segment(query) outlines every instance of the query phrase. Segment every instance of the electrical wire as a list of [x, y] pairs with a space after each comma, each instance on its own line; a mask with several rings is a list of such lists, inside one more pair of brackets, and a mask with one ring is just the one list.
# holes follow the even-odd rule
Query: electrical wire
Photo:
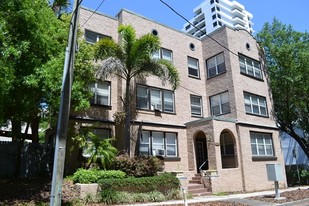
[[222, 44], [218, 41], [199, 28], [197, 27], [186, 18], [178, 12], [168, 4], [162, 0], [159, 1], [165, 5], [177, 15], [183, 19], [192, 26], [198, 30], [204, 34], [202, 35], [204, 35], [211, 39], [219, 45], [231, 53], [237, 56], [238, 58], [238, 54], [234, 52], [227, 47]]
[[102, 5], [105, 1], [106, 0], [102, 0], [102, 1], [99, 5], [95, 10], [96, 11], [93, 11], [91, 15], [89, 17], [80, 27], [82, 27], [91, 19], [95, 12], [96, 14], [97, 11]]
[[[199, 28], [197, 27], [186, 18], [178, 12], [172, 7], [168, 4], [162, 0], [159, 1], [165, 5], [177, 15], [183, 19], [192, 26], [201, 32], [202, 32], [202, 34], [213, 40], [215, 42], [220, 46], [222, 47], [232, 54], [238, 57], [238, 54], [234, 52], [228, 48], [212, 37], [210, 36], [205, 32]], [[199, 94], [196, 92], [189, 89], [185, 87], [180, 85], [180, 87], [181, 87], [186, 90], [191, 92], [202, 97], [207, 98], [207, 96]], [[242, 113], [246, 113], [245, 111], [239, 110], [235, 108], [235, 110]], [[220, 104], [220, 102], [214, 101], [215, 102], [219, 104]], [[229, 108], [232, 109], [232, 108], [229, 104]]]

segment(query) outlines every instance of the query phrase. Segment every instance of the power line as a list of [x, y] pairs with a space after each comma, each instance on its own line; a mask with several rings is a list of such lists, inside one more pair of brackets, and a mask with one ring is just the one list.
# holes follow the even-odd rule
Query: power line
[[91, 19], [95, 12], [96, 14], [97, 11], [102, 5], [105, 1], [106, 0], [102, 0], [102, 1], [99, 5], [95, 10], [96, 11], [93, 11], [91, 15], [89, 17], [80, 27], [82, 27]]
[[237, 56], [238, 58], [238, 54], [234, 52], [228, 48], [212, 37], [210, 36], [205, 32], [196, 26], [192, 23], [186, 18], [178, 12], [168, 4], [162, 0], [159, 1], [162, 2], [164, 4], [176, 14], [183, 19], [192, 26], [201, 32], [203, 32], [201, 33], [211, 39], [219, 45], [231, 53]]

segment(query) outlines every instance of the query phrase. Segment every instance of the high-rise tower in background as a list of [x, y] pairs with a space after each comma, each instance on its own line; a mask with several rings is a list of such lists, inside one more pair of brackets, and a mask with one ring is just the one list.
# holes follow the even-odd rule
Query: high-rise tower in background
[[206, 0], [203, 2], [193, 10], [194, 12], [194, 18], [189, 21], [196, 26], [193, 26], [188, 23], [184, 24], [182, 31], [197, 37], [201, 37], [205, 36], [205, 33], [210, 33], [224, 25], [225, 25], [231, 28], [238, 29], [244, 29], [251, 33], [255, 32], [252, 27], [253, 23], [252, 22], [253, 15], [247, 11], [246, 11], [244, 6], [239, 3], [235, 1], [225, 0]]

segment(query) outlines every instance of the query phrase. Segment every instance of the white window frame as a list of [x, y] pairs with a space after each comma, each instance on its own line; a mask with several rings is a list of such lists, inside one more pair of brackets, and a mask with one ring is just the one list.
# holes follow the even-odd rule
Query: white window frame
[[[152, 58], [155, 59], [164, 59], [172, 62], [173, 60], [173, 52], [170, 50], [164, 48], [160, 48], [160, 49], [156, 51], [152, 54]], [[167, 55], [164, 54], [170, 54], [168, 55], [169, 57], [167, 58]]]
[[[93, 98], [91, 102], [91, 103], [96, 105], [111, 106], [111, 83], [107, 81], [103, 81], [105, 82], [95, 82], [95, 83], [90, 85], [90, 89], [93, 93]], [[100, 104], [98, 96], [102, 96], [106, 98], [107, 98], [107, 104], [101, 103]], [[108, 88], [106, 89], [99, 89], [100, 85], [105, 86]]]
[[[266, 97], [264, 97], [256, 95], [250, 93], [244, 92], [244, 97], [245, 109], [246, 113], [251, 114], [252, 114], [260, 116], [268, 117], [268, 113]], [[258, 112], [254, 112], [257, 110], [258, 110]], [[262, 112], [265, 111], [265, 114]]]
[[[110, 37], [96, 32], [86, 29], [85, 30], [85, 35], [84, 33], [85, 37], [85, 41], [90, 44], [94, 44], [100, 40], [100, 39], [105, 38], [112, 38]], [[96, 40], [95, 41], [90, 41], [90, 39], [93, 40], [90, 38], [89, 40], [88, 35], [89, 34], [91, 34], [96, 36]]]
[[268, 133], [250, 132], [250, 138], [252, 154], [254, 156], [274, 156], [274, 149], [273, 144], [272, 135]]
[[[175, 99], [174, 92], [169, 90], [165, 90], [157, 88], [140, 85], [137, 85], [136, 104], [137, 109], [153, 110], [160, 111], [168, 113], [175, 113]], [[146, 98], [147, 102], [146, 106], [142, 106], [144, 105], [143, 103], [141, 107], [139, 104], [139, 99], [141, 100]], [[147, 94], [147, 98], [146, 96], [139, 95], [141, 94], [137, 92], [139, 91], [146, 90]], [[159, 98], [157, 98], [153, 95], [155, 92], [159, 92], [160, 94]], [[172, 112], [170, 108], [171, 107], [167, 107], [168, 104], [172, 105]], [[172, 99], [168, 98], [167, 94], [171, 95]]]
[[[196, 59], [191, 57], [187, 57], [188, 67], [188, 73], [190, 77], [200, 78], [199, 64], [198, 59]], [[194, 74], [195, 73], [197, 74]]]
[[[140, 139], [139, 153], [145, 155], [155, 156], [170, 157], [178, 157], [178, 140], [177, 133], [173, 132], [169, 132], [153, 131], [143, 130]], [[168, 143], [168, 138], [173, 138], [174, 142], [172, 143]], [[168, 148], [173, 148], [174, 154], [170, 154]], [[144, 146], [148, 146], [148, 152], [146, 151]], [[140, 151], [142, 147], [145, 151]], [[155, 141], [155, 140], [159, 140], [160, 141]]]
[[239, 56], [240, 72], [243, 74], [247, 74], [245, 75], [251, 76], [255, 78], [260, 79], [262, 80], [263, 78], [262, 70], [261, 69], [260, 62], [251, 58], [247, 57], [243, 55], [239, 54]]
[[[231, 112], [230, 104], [230, 100], [228, 91], [221, 93], [211, 96], [210, 99], [211, 114], [212, 116], [217, 115], [222, 115], [227, 114]], [[219, 107], [219, 113], [214, 113], [214, 109], [215, 107]], [[224, 111], [223, 106], [224, 108], [224, 106], [229, 108], [228, 109], [227, 111]]]
[[[211, 78], [218, 75], [223, 73], [227, 71], [226, 70], [224, 54], [223, 52], [220, 53], [206, 60], [207, 70], [207, 77], [210, 78]], [[209, 71], [214, 70], [215, 70], [215, 73], [213, 74]], [[214, 61], [212, 66], [210, 64], [213, 60]], [[221, 57], [223, 61], [221, 62], [219, 61], [220, 59]]]
[[[191, 115], [197, 117], [202, 117], [203, 115], [202, 99], [202, 97], [201, 96], [191, 95], [190, 94], [190, 99], [191, 111]], [[200, 112], [198, 113], [193, 111], [197, 110], [195, 111], [199, 110]], [[199, 104], [195, 104], [195, 102], [196, 102], [199, 101]], [[198, 101], [193, 101], [196, 100]]]

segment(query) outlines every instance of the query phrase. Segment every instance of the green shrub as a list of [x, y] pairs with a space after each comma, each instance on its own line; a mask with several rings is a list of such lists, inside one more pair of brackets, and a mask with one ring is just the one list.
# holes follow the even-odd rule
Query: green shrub
[[119, 193], [111, 189], [105, 189], [100, 192], [101, 197], [101, 201], [108, 205], [115, 204], [119, 203]]
[[167, 190], [166, 198], [169, 200], [178, 200], [182, 199], [182, 194], [181, 194], [179, 189], [172, 189], [168, 191]]
[[146, 193], [132, 193], [120, 191], [109, 190], [105, 190], [101, 191], [101, 202], [102, 202], [108, 205], [111, 204], [131, 204], [138, 203], [155, 202], [159, 202], [169, 200], [164, 194], [157, 191], [154, 191]]
[[78, 169], [73, 175], [70, 179], [72, 179], [74, 183], [84, 183], [82, 184], [96, 183], [101, 179], [107, 179], [114, 178], [118, 179], [125, 178], [126, 176], [126, 174], [124, 172], [115, 170], [97, 170], [93, 169], [89, 170], [83, 169]]
[[164, 173], [164, 174], [156, 176], [150, 177], [145, 177], [139, 178], [131, 177], [123, 179], [102, 179], [98, 182], [102, 190], [108, 189], [112, 189], [118, 191], [126, 191], [138, 193], [141, 192], [149, 192], [157, 190], [161, 192], [166, 195], [168, 191], [174, 189], [179, 189], [180, 183], [178, 178], [177, 178], [173, 175], [169, 173]]
[[116, 170], [120, 170], [124, 172], [129, 176], [138, 177], [147, 177], [156, 175], [158, 172], [163, 171], [164, 168], [161, 160], [156, 157], [152, 156], [143, 156], [129, 157], [126, 153], [125, 155], [121, 155], [116, 157], [114, 160], [113, 164], [113, 168]]
[[166, 200], [165, 195], [157, 191], [152, 191], [148, 193], [149, 197], [149, 200], [152, 202], [159, 202], [164, 201]]

